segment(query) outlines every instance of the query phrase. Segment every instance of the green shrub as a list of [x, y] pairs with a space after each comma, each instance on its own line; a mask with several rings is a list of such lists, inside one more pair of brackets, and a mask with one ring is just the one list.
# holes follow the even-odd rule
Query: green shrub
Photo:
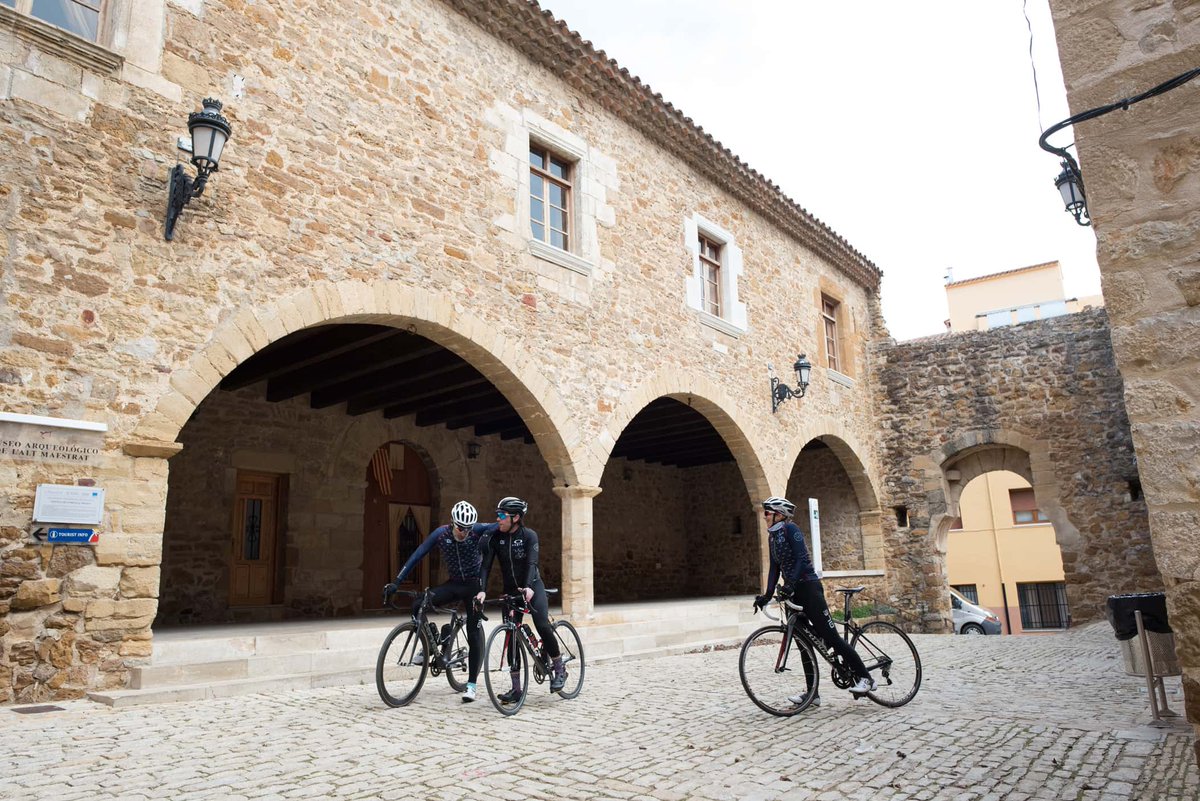
[[[852, 618], [856, 620], [866, 618], [885, 615], [894, 615], [898, 610], [885, 604], [875, 603], [853, 605], [851, 612]], [[844, 616], [841, 609], [832, 612], [833, 618], [839, 622], [843, 620]]]

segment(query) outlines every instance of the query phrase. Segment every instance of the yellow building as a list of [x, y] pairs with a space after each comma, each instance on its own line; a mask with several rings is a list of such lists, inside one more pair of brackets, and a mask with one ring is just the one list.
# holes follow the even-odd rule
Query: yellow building
[[1063, 629], [1069, 624], [1062, 559], [1052, 525], [1036, 507], [1033, 490], [1029, 483], [1015, 473], [997, 470], [980, 476], [963, 488], [960, 504], [962, 517], [953, 524], [949, 534], [947, 558], [950, 584], [967, 599], [999, 615], [1004, 633]]
[[1059, 262], [1053, 261], [993, 274], [946, 283], [946, 289], [950, 315], [946, 322], [948, 328], [954, 332], [982, 330], [1048, 318], [1104, 305], [1100, 295], [1066, 298], [1063, 286], [1062, 271]]
[[[1013, 472], [1001, 471], [984, 474], [964, 487], [960, 501], [961, 518], [953, 524], [948, 538], [947, 557], [950, 584], [966, 598], [998, 615], [1005, 633], [1063, 629], [1069, 624], [1062, 559], [1053, 526], [1037, 508], [1033, 489], [1027, 481]], [[980, 331], [1043, 319], [1103, 305], [1101, 295], [1067, 299], [1064, 291], [1061, 266], [1055, 261], [958, 281], [949, 281], [946, 286], [949, 317], [945, 323], [952, 332]]]

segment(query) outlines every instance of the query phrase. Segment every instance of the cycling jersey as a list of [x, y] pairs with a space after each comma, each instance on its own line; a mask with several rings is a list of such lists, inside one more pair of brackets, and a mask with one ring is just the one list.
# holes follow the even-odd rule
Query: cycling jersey
[[442, 561], [448, 569], [450, 581], [483, 587], [480, 581], [482, 559], [481, 548], [483, 535], [478, 525], [473, 528], [461, 542], [454, 538], [451, 525], [443, 525], [432, 532], [429, 536], [408, 559], [397, 576], [396, 583], [401, 583], [411, 570], [437, 545], [441, 550]]
[[495, 557], [499, 560], [505, 593], [515, 593], [518, 588], [532, 587], [540, 577], [538, 568], [539, 550], [538, 535], [534, 530], [521, 526], [507, 533], [499, 531], [498, 524], [476, 525], [474, 530], [491, 535], [484, 548], [482, 568], [480, 574], [485, 581]]
[[770, 556], [770, 568], [767, 593], [772, 593], [781, 574], [786, 587], [796, 587], [798, 582], [818, 579], [800, 528], [788, 520], [773, 527], [768, 531], [768, 541]]

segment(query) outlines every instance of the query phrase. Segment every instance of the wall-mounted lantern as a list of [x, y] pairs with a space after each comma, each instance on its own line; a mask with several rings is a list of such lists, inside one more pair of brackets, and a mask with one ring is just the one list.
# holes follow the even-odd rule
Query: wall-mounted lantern
[[188, 177], [182, 165], [177, 164], [171, 172], [164, 233], [166, 241], [172, 240], [177, 219], [188, 202], [203, 193], [210, 174], [218, 170], [223, 149], [231, 134], [231, 127], [227, 119], [221, 115], [222, 103], [216, 99], [206, 98], [202, 101], [203, 110], [189, 114], [188, 125], [192, 142], [192, 163], [197, 169], [197, 175], [194, 180]]
[[812, 365], [807, 360], [804, 354], [800, 354], [793, 366], [796, 377], [796, 390], [780, 382], [774, 374], [773, 366], [768, 362], [772, 408], [773, 414], [786, 399], [803, 397], [809, 384]]

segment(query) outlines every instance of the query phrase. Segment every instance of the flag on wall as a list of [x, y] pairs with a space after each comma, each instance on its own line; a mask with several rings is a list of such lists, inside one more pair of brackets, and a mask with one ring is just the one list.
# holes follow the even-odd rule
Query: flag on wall
[[392, 492], [392, 481], [389, 446], [385, 444], [378, 449], [374, 454], [371, 461], [371, 468], [377, 484], [383, 496], [390, 496]]

